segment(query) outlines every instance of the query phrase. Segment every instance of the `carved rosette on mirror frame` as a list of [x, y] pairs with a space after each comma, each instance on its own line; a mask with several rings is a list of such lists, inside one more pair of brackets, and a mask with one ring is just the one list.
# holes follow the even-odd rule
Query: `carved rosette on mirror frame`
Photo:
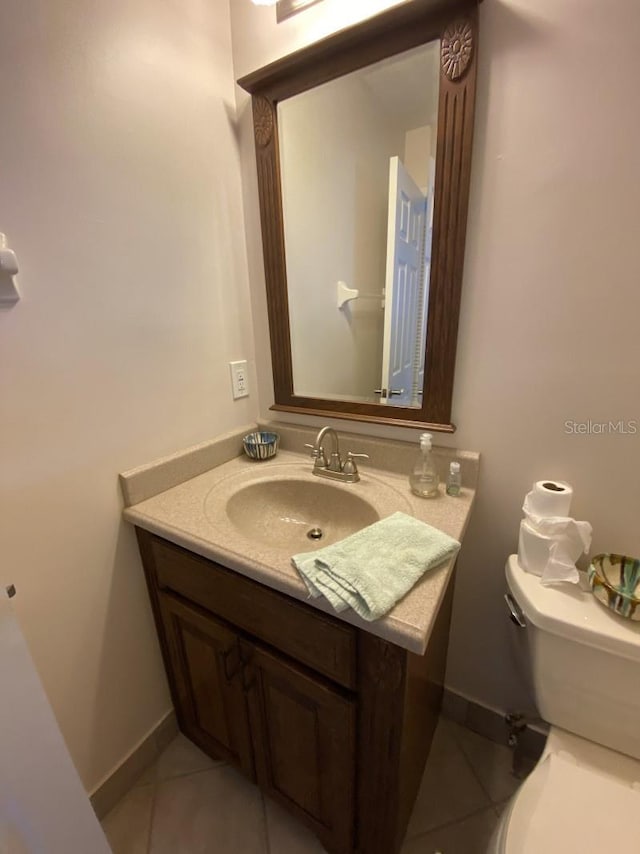
[[[475, 102], [478, 42], [478, 0], [414, 0], [391, 9], [350, 28], [341, 31], [241, 78], [237, 83], [252, 95], [255, 143], [275, 400], [272, 409], [452, 432], [451, 412], [466, 233]], [[434, 206], [424, 380], [421, 408], [415, 408], [302, 396], [294, 392], [278, 130], [278, 103], [327, 82], [436, 39], [440, 39], [440, 64]]]

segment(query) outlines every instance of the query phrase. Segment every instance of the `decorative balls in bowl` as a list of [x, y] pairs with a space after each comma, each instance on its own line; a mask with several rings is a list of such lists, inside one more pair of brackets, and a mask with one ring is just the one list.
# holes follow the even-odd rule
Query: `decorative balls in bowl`
[[279, 434], [271, 432], [260, 431], [247, 434], [243, 439], [245, 453], [252, 459], [261, 461], [269, 459], [276, 455], [279, 441]]
[[588, 572], [589, 581], [594, 594], [601, 603], [619, 615], [631, 620], [640, 621], [640, 559], [617, 554], [599, 554], [592, 559]]

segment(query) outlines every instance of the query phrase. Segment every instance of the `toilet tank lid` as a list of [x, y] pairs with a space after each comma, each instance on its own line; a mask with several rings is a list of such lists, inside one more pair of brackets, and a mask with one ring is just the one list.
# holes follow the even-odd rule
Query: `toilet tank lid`
[[577, 585], [566, 584], [550, 586], [542, 585], [539, 577], [525, 571], [519, 566], [516, 555], [511, 555], [507, 561], [505, 571], [509, 588], [529, 622], [539, 629], [631, 659], [640, 661], [640, 622], [635, 622], [619, 617], [599, 603], [590, 591], [583, 590]]

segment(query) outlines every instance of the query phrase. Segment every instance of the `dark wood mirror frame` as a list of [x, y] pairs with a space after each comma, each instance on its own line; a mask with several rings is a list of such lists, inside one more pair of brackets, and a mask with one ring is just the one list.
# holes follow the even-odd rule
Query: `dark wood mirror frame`
[[[478, 42], [478, 0], [412, 0], [306, 47], [238, 80], [239, 85], [252, 95], [252, 103], [275, 400], [271, 409], [454, 432], [451, 409], [465, 242], [470, 176]], [[279, 153], [277, 105], [280, 101], [381, 60], [439, 38], [441, 42], [440, 81], [438, 115], [433, 233], [423, 404], [421, 409], [301, 396], [294, 394]]]

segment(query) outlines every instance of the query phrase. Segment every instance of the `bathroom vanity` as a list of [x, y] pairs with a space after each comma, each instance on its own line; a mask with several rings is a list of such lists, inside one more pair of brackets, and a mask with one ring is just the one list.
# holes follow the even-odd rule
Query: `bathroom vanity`
[[[415, 799], [440, 709], [452, 603], [454, 562], [431, 570], [385, 618], [367, 624], [350, 610], [336, 617], [324, 600], [308, 600], [306, 589], [289, 561], [292, 553], [314, 548], [307, 538], [299, 549], [294, 538], [305, 534], [305, 496], [321, 496], [320, 505], [332, 499], [322, 493], [323, 482], [312, 476], [312, 461], [285, 448], [302, 446], [313, 431], [279, 426], [284, 448], [272, 462], [254, 463], [241, 455], [241, 432], [186, 454], [124, 475], [125, 518], [134, 523], [172, 696], [181, 730], [209, 755], [229, 761], [271, 797], [312, 828], [331, 854], [392, 854], [400, 848]], [[460, 500], [443, 495], [430, 502], [411, 496], [405, 476], [388, 469], [361, 469], [362, 482], [332, 489], [366, 503], [381, 517], [396, 509], [416, 515], [461, 539], [473, 498], [478, 455], [466, 454], [467, 483]], [[282, 495], [294, 494], [297, 511], [275, 508], [265, 498], [267, 524], [235, 517], [229, 509], [236, 494], [273, 496], [276, 483], [284, 484]], [[383, 457], [402, 470], [406, 464], [403, 457], [414, 446], [357, 437], [358, 449], [369, 453], [374, 465]], [[345, 531], [332, 531], [331, 511], [323, 523], [330, 537], [340, 538]], [[337, 515], [349, 519], [350, 497]], [[259, 516], [259, 501], [250, 515]]]
[[[336, 450], [325, 460], [316, 438], [315, 469], [361, 477], [359, 483], [324, 483], [302, 450], [314, 437], [314, 429], [273, 424], [282, 437], [277, 458], [259, 464], [242, 457], [242, 435], [257, 429], [253, 426], [122, 477], [126, 519], [135, 525], [171, 692], [181, 730], [209, 754], [230, 761], [267, 794], [309, 825], [331, 854], [395, 854], [402, 844], [440, 710], [453, 594], [454, 560], [429, 571], [385, 617], [367, 624], [349, 609], [336, 616], [325, 598], [310, 600], [290, 557], [336, 541], [400, 510], [462, 541], [474, 494], [479, 456], [437, 448], [442, 476], [453, 459], [462, 463], [463, 488], [459, 497], [416, 498], [409, 490], [408, 479], [418, 444], [344, 435], [345, 465]], [[415, 0], [390, 9], [244, 76], [239, 82], [252, 100], [275, 399], [273, 409], [452, 432], [451, 409], [470, 175], [478, 35], [477, 0]], [[374, 316], [356, 306], [344, 310], [344, 290], [353, 299], [371, 300]], [[383, 97], [400, 89], [412, 104], [406, 115], [397, 116], [398, 97]], [[307, 211], [319, 214], [311, 224], [300, 215]], [[360, 467], [353, 462], [362, 453], [370, 459]], [[316, 202], [326, 193], [335, 208]], [[339, 164], [343, 172], [328, 173], [329, 163]], [[302, 163], [311, 165], [310, 174], [298, 174]]]

